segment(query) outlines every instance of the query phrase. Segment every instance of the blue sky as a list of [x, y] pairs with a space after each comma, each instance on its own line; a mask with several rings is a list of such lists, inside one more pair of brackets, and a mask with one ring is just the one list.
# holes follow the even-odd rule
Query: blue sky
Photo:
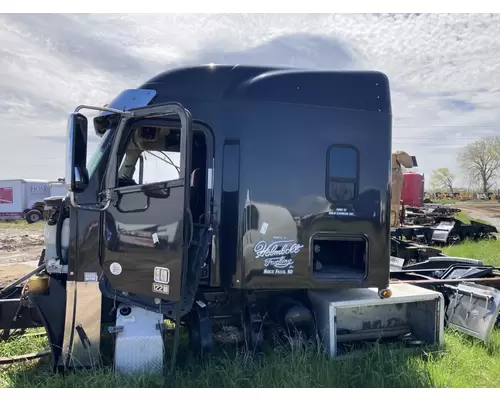
[[393, 148], [405, 150], [419, 159], [419, 171], [429, 175], [434, 168], [447, 167], [458, 174], [455, 155], [467, 143], [477, 138], [498, 134], [500, 120], [500, 15], [472, 14], [422, 14], [418, 15], [346, 14], [326, 14], [178, 15], [108, 15], [104, 14], [52, 15], [2, 14], [0, 18], [0, 116], [1, 125], [0, 179], [15, 178], [54, 179], [64, 175], [66, 115], [80, 104], [104, 105], [123, 89], [135, 87], [161, 71], [184, 64], [209, 63], [270, 64], [329, 69], [374, 69], [386, 73], [390, 79], [394, 114]]

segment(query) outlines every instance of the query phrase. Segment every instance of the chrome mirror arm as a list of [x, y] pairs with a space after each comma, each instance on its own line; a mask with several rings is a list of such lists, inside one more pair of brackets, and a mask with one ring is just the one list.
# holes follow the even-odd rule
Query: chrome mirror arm
[[84, 210], [88, 211], [101, 212], [107, 211], [111, 204], [113, 200], [113, 196], [114, 192], [111, 188], [103, 192], [105, 198], [101, 203], [102, 207], [96, 206], [86, 206], [80, 205], [76, 203], [75, 194], [74, 192], [69, 192], [70, 205], [76, 209]]

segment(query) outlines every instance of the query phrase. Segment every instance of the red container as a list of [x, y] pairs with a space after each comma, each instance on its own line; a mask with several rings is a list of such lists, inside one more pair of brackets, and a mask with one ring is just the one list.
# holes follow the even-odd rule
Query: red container
[[423, 206], [424, 188], [424, 175], [413, 172], [404, 172], [404, 178], [402, 191], [401, 198], [405, 205], [420, 207]]

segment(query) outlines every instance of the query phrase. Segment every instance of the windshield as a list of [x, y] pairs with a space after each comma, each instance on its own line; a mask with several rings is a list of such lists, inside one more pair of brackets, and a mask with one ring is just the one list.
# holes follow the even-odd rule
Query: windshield
[[89, 180], [93, 175], [103, 156], [110, 145], [112, 141], [113, 135], [114, 137], [115, 128], [111, 128], [106, 131], [97, 144], [97, 148], [92, 151], [90, 147], [90, 140], [89, 143], [89, 151], [90, 157], [87, 157], [87, 168], [89, 176]]

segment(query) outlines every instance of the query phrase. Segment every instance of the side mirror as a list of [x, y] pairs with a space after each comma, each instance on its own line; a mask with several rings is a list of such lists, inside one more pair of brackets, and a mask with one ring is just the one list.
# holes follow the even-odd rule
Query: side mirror
[[87, 149], [88, 127], [88, 122], [86, 117], [79, 113], [72, 113], [69, 117], [67, 131], [66, 177], [65, 179], [68, 190], [75, 193], [82, 192], [88, 186], [89, 180], [88, 171], [86, 166], [87, 162]]

